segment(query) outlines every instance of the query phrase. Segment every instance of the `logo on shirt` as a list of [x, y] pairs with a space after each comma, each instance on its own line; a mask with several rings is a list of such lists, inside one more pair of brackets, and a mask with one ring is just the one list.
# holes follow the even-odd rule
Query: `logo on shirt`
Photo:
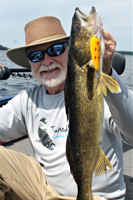
[[38, 129], [38, 135], [40, 139], [41, 140], [36, 140], [36, 142], [41, 142], [44, 146], [50, 150], [54, 150], [53, 146], [55, 146], [54, 142], [52, 141], [48, 133], [46, 128], [45, 127], [46, 123], [47, 125], [47, 119], [46, 118], [42, 118], [40, 121]]

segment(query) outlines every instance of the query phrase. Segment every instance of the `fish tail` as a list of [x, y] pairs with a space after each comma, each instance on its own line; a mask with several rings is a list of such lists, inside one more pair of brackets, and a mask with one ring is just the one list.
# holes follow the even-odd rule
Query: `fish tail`
[[105, 166], [107, 166], [111, 169], [113, 169], [113, 166], [112, 165], [102, 150], [100, 148], [98, 158], [95, 168], [95, 172], [97, 176], [104, 173], [108, 171], [107, 167]]
[[119, 85], [116, 80], [112, 77], [102, 72], [101, 75], [99, 84], [97, 90], [98, 88], [98, 93], [101, 93], [102, 90], [105, 96], [107, 95], [107, 88], [113, 93], [117, 93], [121, 92], [121, 89]]

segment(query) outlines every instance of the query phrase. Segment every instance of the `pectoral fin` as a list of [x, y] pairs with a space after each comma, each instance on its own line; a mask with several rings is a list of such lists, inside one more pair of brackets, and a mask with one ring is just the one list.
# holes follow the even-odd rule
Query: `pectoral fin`
[[98, 87], [97, 90], [98, 88], [98, 93], [101, 93], [102, 90], [105, 96], [107, 95], [107, 88], [113, 93], [117, 93], [121, 92], [121, 89], [119, 85], [116, 80], [112, 77], [102, 72], [101, 75]]
[[111, 169], [113, 169], [113, 167], [108, 159], [102, 150], [100, 148], [98, 158], [95, 168], [95, 172], [97, 176], [98, 175], [105, 173], [107, 171], [108, 171], [106, 166], [107, 166]]

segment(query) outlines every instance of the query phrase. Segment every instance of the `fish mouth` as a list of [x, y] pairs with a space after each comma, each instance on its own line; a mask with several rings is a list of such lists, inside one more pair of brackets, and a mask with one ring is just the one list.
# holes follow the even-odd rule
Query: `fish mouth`
[[83, 17], [88, 17], [90, 15], [94, 15], [96, 12], [96, 10], [94, 6], [92, 6], [91, 10], [88, 16], [85, 14], [77, 7], [75, 10], [76, 13], [81, 15]]
[[91, 29], [92, 35], [95, 35], [97, 33], [98, 29], [98, 28], [101, 24], [101, 22], [100, 17], [96, 11], [95, 7], [93, 5], [89, 13], [89, 15], [84, 14], [78, 7], [75, 9], [76, 16], [78, 17], [80, 21], [82, 26], [86, 27], [90, 27]]
[[96, 15], [96, 11], [95, 7], [92, 7], [90, 12], [89, 15], [84, 14], [79, 8], [77, 8], [75, 9], [75, 13], [76, 13], [81, 22], [81, 25], [84, 26], [89, 27], [87, 26], [92, 26], [93, 23], [91, 22], [95, 21]]

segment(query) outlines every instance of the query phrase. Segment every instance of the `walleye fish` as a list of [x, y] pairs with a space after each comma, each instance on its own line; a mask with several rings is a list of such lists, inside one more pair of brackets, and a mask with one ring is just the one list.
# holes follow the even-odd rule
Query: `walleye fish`
[[70, 38], [70, 43], [68, 57], [67, 75], [65, 85], [65, 97], [66, 111], [67, 117], [69, 121], [69, 131], [67, 139], [66, 147], [66, 151], [67, 159], [69, 163], [71, 172], [74, 178], [78, 188], [77, 200], [91, 200], [93, 199], [91, 190], [92, 186], [92, 180], [93, 170], [98, 175], [108, 170], [106, 166], [112, 169], [112, 166], [102, 150], [100, 148], [101, 138], [103, 119], [103, 94], [106, 95], [107, 93], [107, 88], [112, 92], [116, 93], [120, 92], [120, 88], [118, 84], [112, 77], [107, 75], [102, 72], [102, 59], [104, 52], [104, 40], [102, 36], [101, 31], [102, 27], [100, 17], [96, 12], [96, 10], [93, 6], [89, 14], [90, 15], [86, 15], [77, 8], [76, 9], [72, 20], [72, 24]]

